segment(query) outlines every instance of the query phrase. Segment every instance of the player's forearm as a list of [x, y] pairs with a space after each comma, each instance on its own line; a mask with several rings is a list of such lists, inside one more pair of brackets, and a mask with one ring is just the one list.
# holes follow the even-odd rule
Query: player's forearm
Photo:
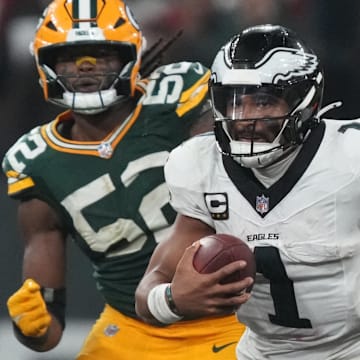
[[136, 291], [136, 299], [135, 308], [137, 313], [141, 320], [155, 326], [166, 326], [182, 320], [184, 318], [178, 312], [172, 297], [171, 288], [171, 279], [168, 274], [173, 272], [171, 271], [164, 272], [157, 270], [150, 271], [144, 276]]
[[155, 319], [151, 313], [148, 308], [147, 303], [148, 294], [152, 287], [152, 285], [147, 285], [146, 283], [142, 282], [141, 282], [138, 287], [136, 291], [136, 300], [135, 307], [137, 315], [138, 315], [143, 321], [152, 325], [159, 326], [164, 325], [159, 322], [159, 321]]

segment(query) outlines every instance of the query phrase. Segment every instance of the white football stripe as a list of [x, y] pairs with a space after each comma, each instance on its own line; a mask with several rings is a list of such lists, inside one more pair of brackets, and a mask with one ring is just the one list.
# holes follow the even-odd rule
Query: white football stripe
[[[91, 17], [91, 0], [80, 0], [78, 1], [79, 5], [79, 19], [90, 19]], [[90, 28], [90, 23], [88, 22], [80, 22], [79, 24], [79, 28], [82, 29], [86, 29]]]

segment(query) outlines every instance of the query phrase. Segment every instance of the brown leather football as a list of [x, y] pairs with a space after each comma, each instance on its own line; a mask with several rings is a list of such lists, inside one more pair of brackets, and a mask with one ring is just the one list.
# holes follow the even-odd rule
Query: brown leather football
[[[227, 283], [239, 281], [249, 276], [255, 280], [256, 272], [256, 263], [254, 254], [248, 245], [241, 239], [232, 235], [226, 234], [213, 234], [200, 239], [201, 246], [200, 247], [194, 256], [193, 261], [194, 268], [201, 273], [211, 273], [232, 262], [239, 260], [244, 260], [248, 263], [246, 267], [240, 271], [237, 271], [223, 279], [221, 283]], [[252, 288], [252, 286], [245, 291], [250, 292]]]

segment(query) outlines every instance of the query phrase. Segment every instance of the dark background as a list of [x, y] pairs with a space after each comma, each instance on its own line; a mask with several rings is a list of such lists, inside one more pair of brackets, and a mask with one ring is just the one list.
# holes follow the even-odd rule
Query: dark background
[[[360, 2], [355, 0], [187, 0], [180, 1], [170, 0], [129, 0], [128, 2], [144, 31], [149, 46], [160, 37], [169, 39], [182, 29], [184, 33], [165, 54], [165, 62], [184, 60], [198, 60], [209, 66], [217, 51], [231, 36], [246, 26], [262, 23], [276, 23], [290, 27], [309, 43], [322, 60], [325, 74], [325, 90], [324, 105], [337, 100], [343, 101], [343, 107], [329, 113], [329, 117], [351, 118], [358, 117], [359, 79], [360, 75], [358, 68], [359, 58]], [[33, 60], [28, 51], [28, 46], [43, 8], [48, 2], [43, 0], [0, 0], [0, 119], [0, 154], [1, 158], [18, 137], [35, 126], [49, 121], [61, 110], [44, 102]], [[0, 176], [0, 320], [6, 318], [6, 301], [9, 295], [19, 287], [21, 276], [21, 265], [22, 249], [16, 226], [15, 202], [7, 198], [5, 176]], [[68, 318], [77, 318], [96, 319], [103, 303], [95, 290], [95, 285], [91, 278], [92, 269], [86, 259], [70, 241], [69, 246], [68, 285]], [[64, 181], [69, 181], [68, 175], [64, 174]]]

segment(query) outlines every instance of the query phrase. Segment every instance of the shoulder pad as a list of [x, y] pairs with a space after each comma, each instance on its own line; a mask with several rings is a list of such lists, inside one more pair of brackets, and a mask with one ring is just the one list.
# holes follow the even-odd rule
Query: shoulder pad
[[34, 186], [34, 183], [29, 173], [28, 167], [38, 156], [46, 150], [47, 145], [40, 133], [40, 127], [36, 127], [30, 132], [22, 136], [18, 140], [7, 152], [3, 160], [2, 165], [3, 172], [4, 172], [8, 179], [8, 194], [13, 195], [23, 190]]
[[210, 71], [198, 62], [179, 62], [162, 66], [155, 70], [149, 77], [145, 97], [143, 103], [145, 105], [167, 105], [176, 104], [176, 112], [179, 117], [184, 115], [202, 102], [207, 96], [208, 81], [210, 76]]

